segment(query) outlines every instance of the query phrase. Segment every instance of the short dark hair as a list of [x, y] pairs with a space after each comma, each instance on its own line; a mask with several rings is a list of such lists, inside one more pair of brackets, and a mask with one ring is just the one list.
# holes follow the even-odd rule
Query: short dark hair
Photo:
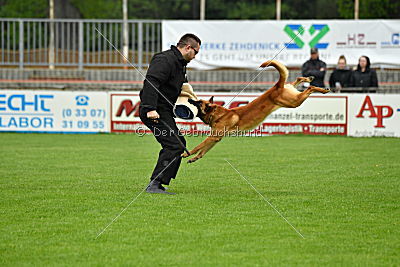
[[310, 54], [314, 54], [318, 53], [318, 48], [315, 47], [311, 48], [310, 53]]
[[185, 46], [186, 45], [197, 46], [198, 43], [199, 47], [201, 45], [201, 41], [200, 38], [195, 35], [191, 33], [188, 33], [182, 36], [177, 44], [177, 47], [181, 48]]

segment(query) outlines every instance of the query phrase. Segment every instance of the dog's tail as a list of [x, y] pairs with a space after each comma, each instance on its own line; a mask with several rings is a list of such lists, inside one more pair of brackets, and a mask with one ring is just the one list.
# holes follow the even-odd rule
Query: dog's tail
[[281, 63], [275, 60], [270, 60], [265, 62], [259, 67], [264, 68], [270, 66], [272, 66], [276, 68], [279, 72], [280, 73], [280, 77], [276, 85], [279, 87], [284, 87], [284, 85], [288, 77], [288, 71], [286, 67]]

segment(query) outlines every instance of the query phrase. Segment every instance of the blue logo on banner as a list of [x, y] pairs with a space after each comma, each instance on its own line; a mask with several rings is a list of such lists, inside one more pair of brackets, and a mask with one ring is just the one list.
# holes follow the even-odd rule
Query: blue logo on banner
[[55, 98], [53, 95], [35, 95], [30, 99], [24, 94], [15, 94], [7, 96], [6, 94], [0, 94], [0, 111], [26, 111], [30, 110], [35, 111], [41, 111], [50, 112], [50, 109], [46, 105], [48, 100]]
[[392, 34], [392, 44], [395, 45], [399, 45], [400, 41], [399, 37], [399, 33], [396, 33]]
[[88, 105], [89, 97], [85, 95], [79, 95], [75, 97], [76, 103], [76, 105], [81, 106], [86, 106]]

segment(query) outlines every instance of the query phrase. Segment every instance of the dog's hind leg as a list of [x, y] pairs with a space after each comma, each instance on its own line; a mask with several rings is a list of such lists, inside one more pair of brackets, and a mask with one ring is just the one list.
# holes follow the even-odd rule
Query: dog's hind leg
[[295, 108], [301, 105], [312, 93], [316, 92], [320, 92], [324, 94], [329, 92], [330, 90], [329, 89], [325, 89], [318, 87], [313, 86], [309, 86], [307, 89], [302, 92], [294, 91], [289, 91], [283, 96], [279, 96], [275, 101], [277, 105], [288, 108]]
[[331, 91], [329, 90], [331, 89], [326, 88], [326, 89], [314, 86], [310, 86], [305, 90], [311, 90], [311, 93], [315, 92], [319, 92], [325, 94]]
[[297, 77], [295, 82], [292, 82], [292, 84], [295, 88], [296, 87], [300, 84], [305, 82], [309, 82], [309, 83], [313, 81], [314, 79], [314, 77], [312, 76], [308, 77]]

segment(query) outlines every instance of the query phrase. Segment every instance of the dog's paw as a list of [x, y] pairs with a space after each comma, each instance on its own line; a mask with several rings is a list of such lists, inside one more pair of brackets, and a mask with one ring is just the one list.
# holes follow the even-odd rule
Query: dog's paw
[[191, 155], [186, 152], [182, 153], [181, 156], [183, 158], [185, 158]]
[[314, 76], [310, 76], [308, 77], [309, 81], [310, 82], [311, 82], [316, 78]]
[[323, 94], [329, 93], [331, 90], [329, 88], [325, 88], [323, 92]]
[[187, 163], [189, 163], [187, 164], [193, 163], [199, 159], [195, 157], [190, 159], [189, 159]]

